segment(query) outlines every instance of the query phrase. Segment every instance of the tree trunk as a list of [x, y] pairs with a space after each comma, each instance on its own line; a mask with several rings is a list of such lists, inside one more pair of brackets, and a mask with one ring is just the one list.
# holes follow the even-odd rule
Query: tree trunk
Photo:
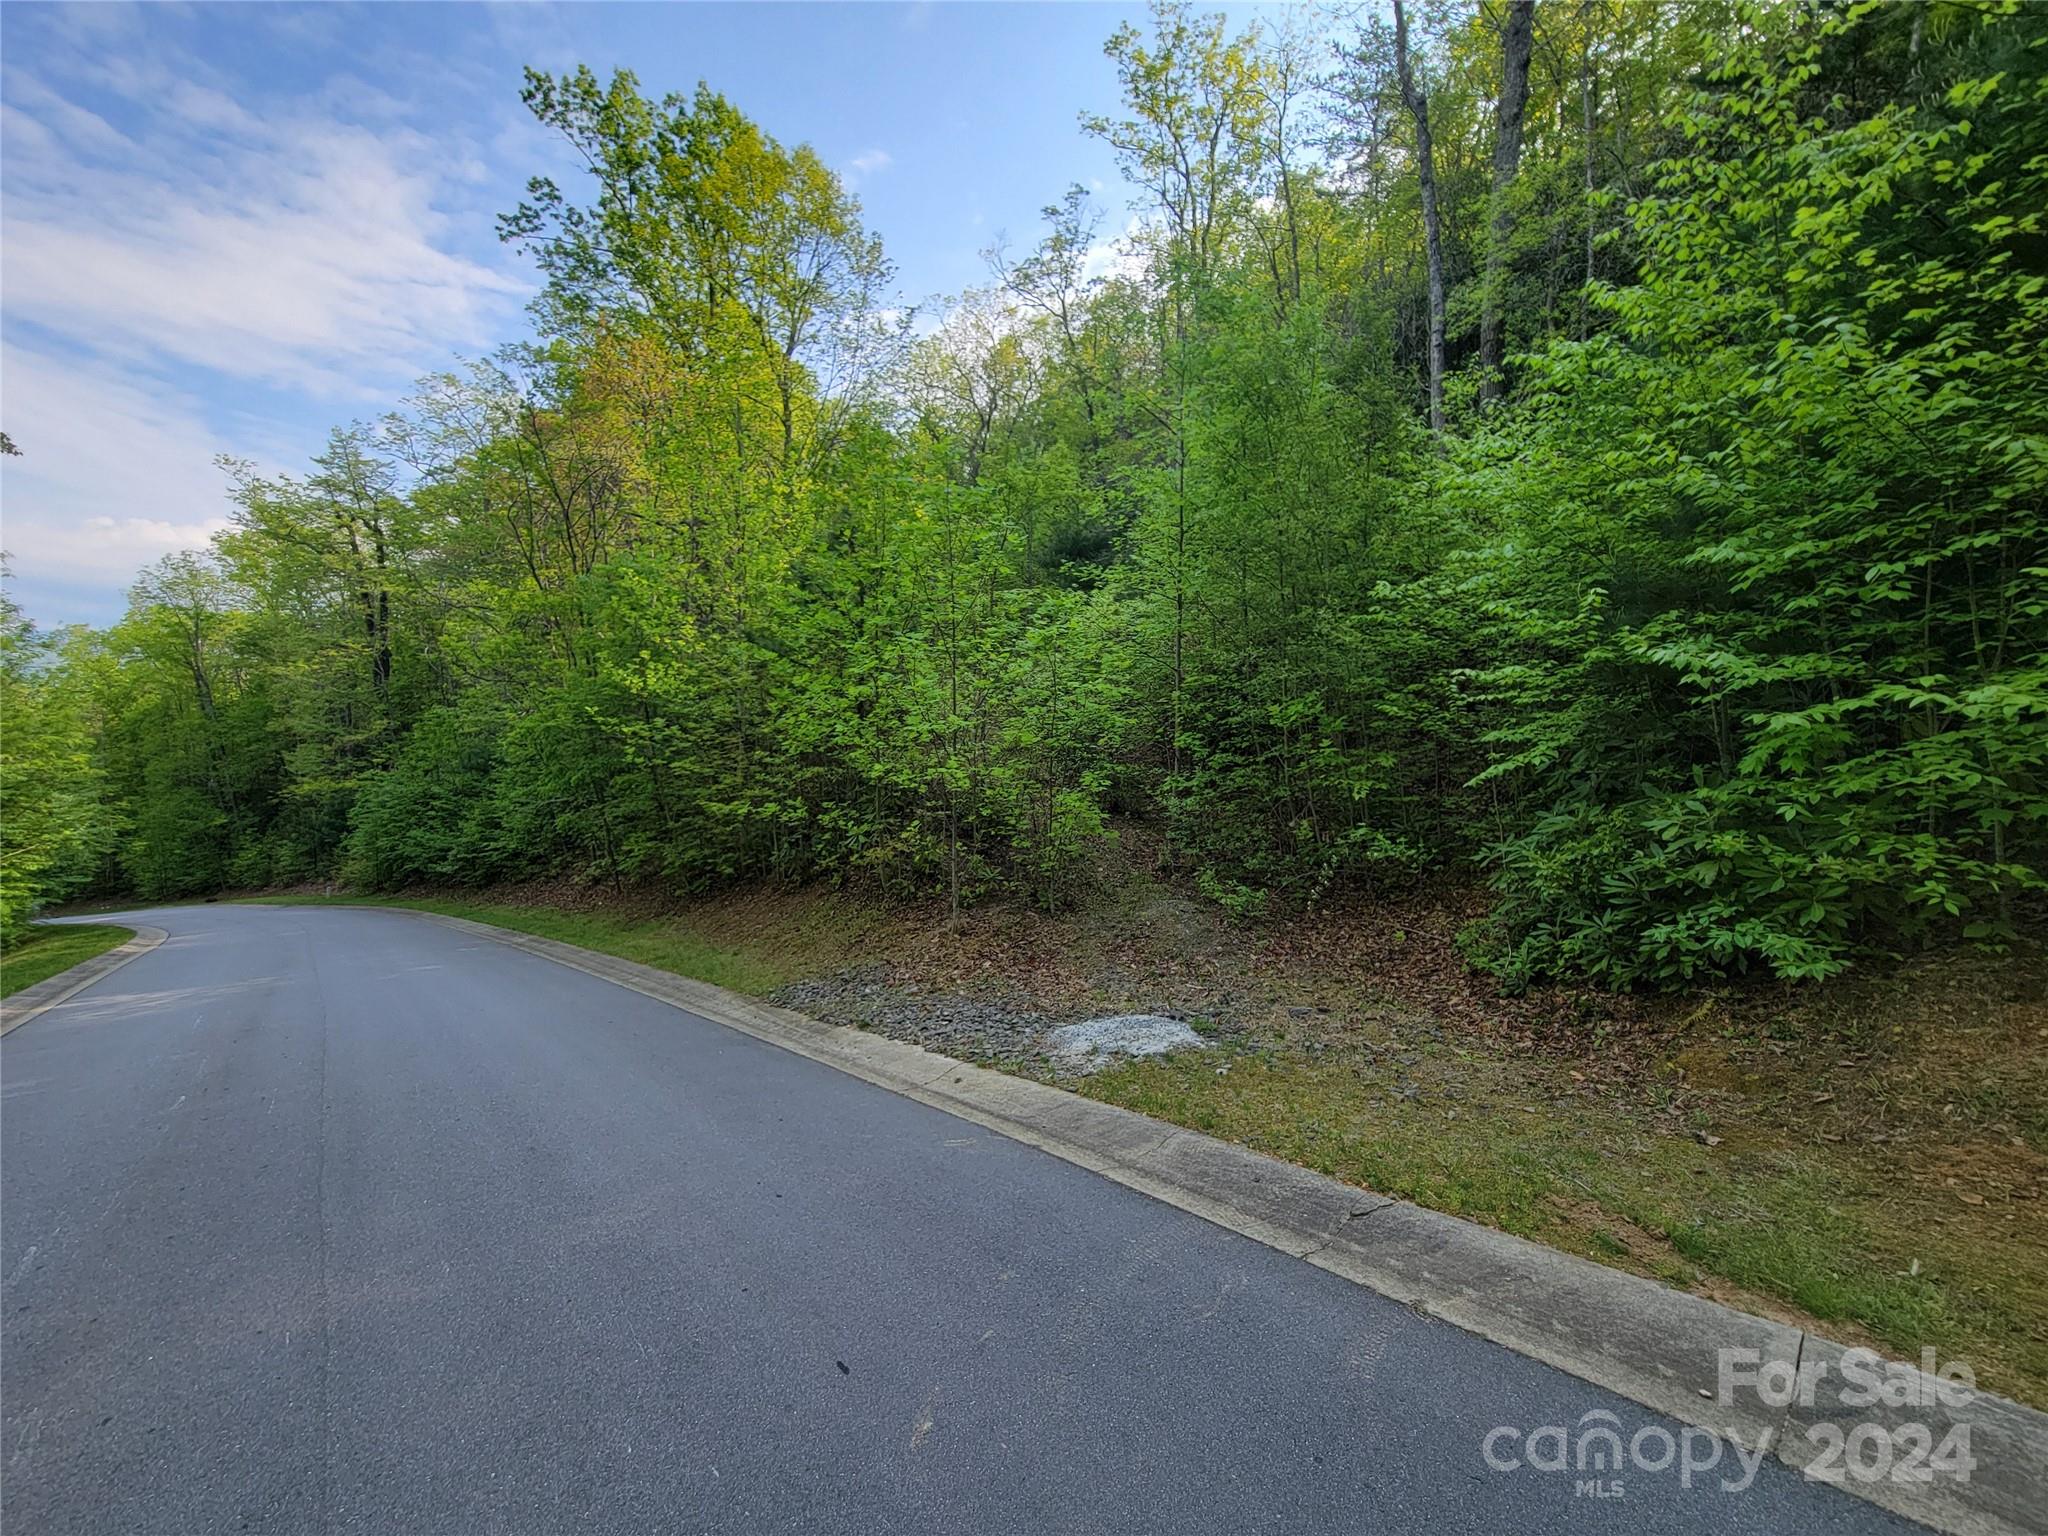
[[1506, 246], [1513, 226], [1508, 196], [1520, 164], [1532, 45], [1534, 0], [1511, 0], [1503, 36], [1503, 83], [1496, 111], [1497, 130], [1493, 156], [1489, 240], [1480, 334], [1481, 406], [1497, 401], [1505, 392], [1502, 370], [1502, 276]]
[[1425, 232], [1428, 292], [1428, 374], [1431, 429], [1440, 433], [1444, 425], [1443, 397], [1445, 306], [1443, 263], [1432, 137], [1430, 131], [1427, 95], [1418, 88], [1411, 65], [1405, 9], [1401, 0], [1394, 0], [1396, 64], [1401, 94], [1415, 124], [1422, 209]]
[[1595, 238], [1595, 212], [1593, 199], [1596, 188], [1596, 112], [1591, 13], [1592, 0], [1582, 0], [1581, 15], [1583, 37], [1580, 67], [1580, 81], [1583, 127], [1583, 176], [1585, 201], [1584, 278], [1579, 307], [1579, 340], [1586, 340], [1589, 328], [1589, 303], [1587, 291], [1594, 280]]

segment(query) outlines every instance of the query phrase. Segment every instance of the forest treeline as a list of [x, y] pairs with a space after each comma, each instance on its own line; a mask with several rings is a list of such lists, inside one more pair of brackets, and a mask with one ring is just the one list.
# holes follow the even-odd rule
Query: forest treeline
[[809, 148], [784, 146], [711, 89], [652, 102], [630, 76], [528, 74], [525, 102], [590, 168], [574, 186], [538, 180], [500, 228], [545, 275], [534, 340], [422, 386], [288, 479], [231, 466], [233, 529], [142, 574], [120, 624], [52, 634], [5, 616], [5, 927], [45, 900], [96, 889], [157, 898], [338, 876], [372, 888], [565, 876], [707, 888], [735, 881], [858, 878], [899, 894], [1070, 900], [1124, 825], [1144, 824], [1203, 893], [1242, 915], [1386, 888], [1446, 867], [1481, 870], [1497, 897], [1467, 951], [1511, 986], [1560, 975], [1656, 986], [1738, 969], [1817, 978], [1875, 951], [2014, 936], [2040, 901], [2048, 788], [2048, 8], [2001, 0], [1756, 6], [1719, 0], [1491, 0], [1402, 6], [1343, 33], [1247, 32], [1175, 3], [1107, 40], [1123, 99], [1084, 120], [1150, 200], [1134, 217], [1070, 189], [1031, 237], [991, 252], [988, 286], [909, 315], [855, 199]]

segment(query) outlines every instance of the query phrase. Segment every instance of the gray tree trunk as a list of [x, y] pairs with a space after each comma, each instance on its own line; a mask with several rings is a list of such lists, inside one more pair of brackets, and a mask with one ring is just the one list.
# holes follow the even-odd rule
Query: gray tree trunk
[[1581, 16], [1584, 33], [1580, 70], [1583, 140], [1583, 174], [1585, 201], [1584, 278], [1579, 307], [1579, 340], [1585, 340], [1589, 330], [1589, 307], [1587, 290], [1595, 279], [1595, 245], [1596, 135], [1597, 125], [1591, 25], [1591, 0], [1581, 0]]
[[1415, 123], [1422, 210], [1425, 230], [1428, 294], [1428, 374], [1431, 430], [1441, 433], [1444, 425], [1443, 394], [1445, 319], [1444, 277], [1436, 181], [1427, 94], [1418, 88], [1411, 64], [1405, 8], [1401, 0], [1394, 0], [1396, 66], [1402, 98]]
[[1499, 399], [1505, 391], [1502, 369], [1502, 281], [1506, 245], [1513, 229], [1509, 193], [1518, 170], [1522, 146], [1533, 33], [1534, 0], [1511, 0], [1503, 35], [1503, 84], [1496, 111], [1497, 131], [1493, 154], [1489, 240], [1480, 332], [1481, 400], [1483, 406]]

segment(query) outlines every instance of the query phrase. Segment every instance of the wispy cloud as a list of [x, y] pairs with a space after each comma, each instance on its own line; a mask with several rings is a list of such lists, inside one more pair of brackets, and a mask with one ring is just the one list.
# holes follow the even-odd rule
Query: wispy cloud
[[470, 160], [405, 127], [373, 128], [319, 115], [263, 122], [221, 92], [182, 81], [157, 101], [147, 139], [131, 139], [45, 84], [10, 81], [6, 106], [6, 243], [0, 261], [9, 318], [34, 323], [100, 355], [145, 362], [188, 364], [279, 386], [347, 397], [441, 362], [450, 348], [482, 346], [500, 332], [526, 289], [517, 278], [447, 249], [443, 192], [473, 177]]
[[[167, 552], [199, 545], [225, 525], [222, 478], [212, 459], [230, 447], [207, 427], [196, 401], [159, 385], [134, 382], [113, 368], [10, 343], [0, 353], [8, 432], [24, 455], [0, 459], [0, 492], [6, 508], [4, 539], [17, 572], [42, 588], [119, 590], [141, 565]], [[103, 606], [90, 613], [37, 615], [57, 619], [113, 617]]]
[[1146, 264], [1146, 244], [1148, 236], [1157, 232], [1161, 219], [1155, 215], [1132, 215], [1121, 234], [1091, 244], [1083, 254], [1080, 274], [1084, 282], [1112, 279], [1119, 280], [1136, 280], [1143, 275]]
[[[444, 101], [407, 102], [353, 74], [359, 54], [297, 74], [288, 90], [221, 76], [181, 30], [183, 12], [57, 6], [8, 17], [8, 63], [0, 79], [0, 284], [4, 284], [6, 348], [0, 359], [8, 431], [29, 456], [5, 462], [5, 539], [23, 589], [118, 590], [139, 565], [168, 550], [204, 542], [226, 511], [216, 453], [258, 457], [288, 441], [292, 456], [318, 441], [320, 423], [380, 408], [418, 375], [515, 335], [530, 282], [489, 233], [506, 178], [491, 176], [493, 120], [452, 125]], [[325, 14], [251, 6], [230, 24], [260, 31], [287, 21], [314, 48]], [[261, 400], [259, 416], [238, 417], [236, 400]]]
[[870, 181], [893, 164], [893, 157], [884, 149], [872, 148], [852, 157], [848, 162], [844, 180], [850, 189], [857, 190], [866, 182]]

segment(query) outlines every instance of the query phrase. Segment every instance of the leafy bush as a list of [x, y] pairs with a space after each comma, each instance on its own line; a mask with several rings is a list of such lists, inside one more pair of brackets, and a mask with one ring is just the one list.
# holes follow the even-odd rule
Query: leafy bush
[[2048, 313], [2042, 238], [2048, 191], [2048, 54], [2039, 31], [2010, 15], [1974, 35], [1951, 82], [1863, 112], [1819, 87], [1824, 55], [1849, 44], [1854, 22], [1832, 19], [1785, 46], [1760, 36], [1735, 50], [1674, 123], [1685, 144], [1631, 213], [1642, 281], [1601, 296], [1615, 329], [1590, 343], [1557, 343], [1535, 362], [1532, 395], [1467, 456], [1465, 495], [1495, 493], [1504, 459], [1520, 465], [1504, 533], [1478, 575], [1504, 662], [1477, 672], [1474, 687], [1499, 713], [1491, 778], [1513, 785], [1517, 825], [1492, 853], [1508, 947], [1495, 962], [1509, 981], [1581, 972], [1624, 985], [1762, 966], [1789, 978], [1838, 972], [1856, 952], [1947, 937], [2010, 938], [2017, 898], [2039, 888], [2048, 770], [2048, 591], [2039, 562], [2048, 534], [2048, 372], [2040, 364]]

